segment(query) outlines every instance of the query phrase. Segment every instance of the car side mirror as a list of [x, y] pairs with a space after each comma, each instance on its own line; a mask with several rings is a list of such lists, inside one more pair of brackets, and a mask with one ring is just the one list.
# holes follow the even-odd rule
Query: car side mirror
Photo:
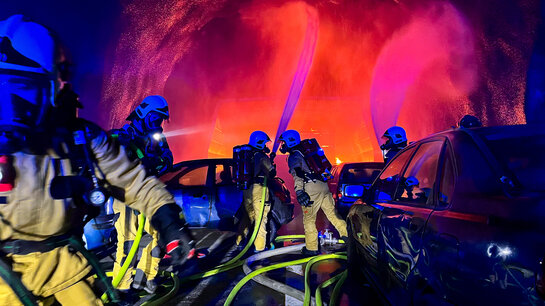
[[346, 185], [344, 189], [344, 195], [350, 197], [360, 198], [363, 196], [364, 192], [364, 187], [360, 185]]

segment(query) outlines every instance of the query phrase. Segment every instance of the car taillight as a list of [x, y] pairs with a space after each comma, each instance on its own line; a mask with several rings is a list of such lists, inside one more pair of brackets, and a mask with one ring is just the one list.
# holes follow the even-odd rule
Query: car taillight
[[340, 189], [338, 189], [337, 192], [337, 199], [340, 200], [341, 200], [343, 195]]

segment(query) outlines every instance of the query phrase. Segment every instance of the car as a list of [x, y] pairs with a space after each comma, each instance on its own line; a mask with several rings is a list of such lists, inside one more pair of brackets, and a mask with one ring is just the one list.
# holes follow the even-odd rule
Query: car
[[[235, 230], [235, 214], [241, 205], [242, 201], [242, 191], [238, 190], [232, 178], [233, 159], [205, 159], [185, 161], [175, 164], [170, 171], [158, 178], [166, 184], [167, 189], [172, 193], [176, 202], [182, 209], [185, 219], [191, 227], [203, 227], [218, 228], [224, 230]], [[112, 208], [111, 198], [104, 210], [95, 218], [85, 225], [83, 238], [88, 249], [94, 252], [100, 257], [115, 250], [116, 236], [114, 225], [116, 218]]]
[[167, 188], [173, 195], [177, 204], [182, 208], [186, 221], [191, 227], [197, 227], [232, 228], [234, 225], [234, 217], [242, 202], [242, 191], [238, 189], [232, 177], [234, 161], [226, 158], [224, 159], [207, 159], [193, 160], [181, 162], [174, 165], [171, 171], [161, 176], [160, 180], [164, 182]]
[[361, 194], [365, 190], [369, 188], [374, 180], [383, 168], [385, 163], [379, 162], [356, 162], [354, 163], [343, 163], [333, 166], [331, 171], [334, 178], [328, 181], [328, 185], [335, 201], [336, 207], [340, 214], [345, 218], [349, 209], [358, 198], [355, 194]]
[[386, 302], [396, 305], [417, 304], [544, 304], [545, 290], [544, 267], [545, 242], [545, 126], [518, 125], [450, 130], [433, 135], [409, 145], [388, 163], [359, 202], [351, 207], [347, 220], [349, 233], [347, 250], [350, 276], [354, 278], [365, 277], [377, 290]]

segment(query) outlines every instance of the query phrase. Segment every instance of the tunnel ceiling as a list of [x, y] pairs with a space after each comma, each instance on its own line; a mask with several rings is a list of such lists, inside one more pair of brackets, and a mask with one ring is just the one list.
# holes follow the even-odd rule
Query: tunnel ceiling
[[231, 146], [245, 142], [253, 130], [260, 129], [275, 137], [288, 97], [298, 96], [288, 127], [300, 130], [304, 137], [316, 137], [331, 159], [352, 160], [379, 160], [377, 137], [389, 126], [402, 125], [412, 140], [452, 127], [466, 113], [476, 114], [488, 125], [525, 123], [524, 96], [527, 69], [539, 20], [539, 1], [335, 1], [164, 1], [157, 3], [140, 0], [122, 2], [119, 38], [113, 42], [115, 52], [103, 83], [101, 121], [106, 128], [120, 126], [137, 103], [148, 94], [163, 94], [170, 103], [172, 118], [166, 129], [176, 160], [231, 155]]

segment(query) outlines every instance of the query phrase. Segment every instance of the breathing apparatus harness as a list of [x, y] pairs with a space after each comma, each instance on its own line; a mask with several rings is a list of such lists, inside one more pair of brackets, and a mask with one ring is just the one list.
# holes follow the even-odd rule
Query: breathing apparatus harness
[[239, 190], [245, 190], [249, 188], [251, 184], [257, 184], [264, 185], [265, 174], [260, 172], [259, 173], [255, 173], [257, 159], [256, 161], [256, 154], [265, 154], [268, 152], [265, 150], [261, 150], [254, 148], [247, 144], [236, 146], [233, 149], [233, 159], [235, 163], [234, 172], [233, 178], [236, 183]]
[[[69, 158], [74, 175], [64, 175], [60, 159], [53, 159], [53, 166], [55, 175], [50, 184], [50, 194], [53, 199], [62, 200], [72, 198], [75, 205], [76, 216], [82, 218], [72, 231], [62, 235], [50, 237], [40, 241], [25, 240], [19, 239], [0, 241], [0, 255], [3, 259], [0, 263], [0, 275], [12, 288], [24, 305], [35, 305], [36, 298], [26, 293], [28, 291], [21, 282], [19, 276], [12, 272], [5, 255], [10, 254], [24, 255], [35, 252], [46, 253], [56, 248], [68, 245], [82, 254], [88, 261], [99, 277], [104, 286], [111, 301], [119, 301], [117, 294], [107, 279], [98, 261], [83, 245], [80, 237], [83, 229], [83, 225], [97, 215], [111, 194], [110, 190], [114, 186], [107, 186], [105, 179], [97, 178], [97, 173], [104, 175], [96, 163], [89, 147], [88, 136], [92, 134], [92, 130], [84, 120], [76, 119], [66, 126], [56, 127], [54, 135], [50, 137], [52, 147], [62, 158]], [[0, 180], [0, 191], [9, 191], [15, 187], [15, 169], [13, 165], [13, 156], [4, 154], [0, 159], [0, 169], [3, 174]], [[0, 197], [0, 201], [5, 201], [5, 198]], [[67, 136], [71, 134], [72, 139]], [[117, 195], [122, 195], [117, 191]]]
[[321, 181], [325, 182], [334, 177], [331, 173], [332, 166], [331, 164], [325, 155], [323, 150], [314, 138], [310, 139], [301, 140], [300, 144], [290, 149], [290, 154], [299, 154], [302, 156], [311, 172], [307, 172], [300, 168], [295, 168], [296, 175], [306, 181], [304, 182], [317, 181]]

